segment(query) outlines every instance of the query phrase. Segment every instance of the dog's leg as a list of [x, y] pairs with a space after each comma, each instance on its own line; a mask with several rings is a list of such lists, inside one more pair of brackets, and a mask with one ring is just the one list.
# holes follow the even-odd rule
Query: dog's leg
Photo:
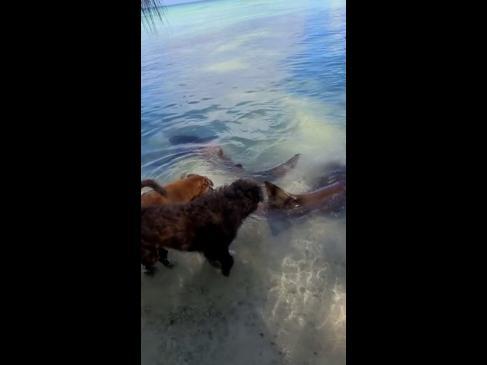
[[141, 253], [142, 263], [146, 270], [145, 273], [146, 275], [153, 276], [156, 270], [154, 266], [157, 261], [159, 256], [157, 250], [149, 245], [142, 241], [141, 244]]
[[217, 267], [216, 264], [216, 260], [217, 260], [213, 252], [212, 252], [208, 250], [204, 250], [203, 253], [205, 257], [210, 264], [215, 267]]
[[156, 270], [155, 266], [145, 266], [145, 271], [144, 273], [149, 276], [153, 277]]
[[223, 275], [227, 277], [229, 276], [232, 267], [234, 262], [233, 258], [228, 251], [228, 245], [230, 244], [231, 240], [227, 244], [223, 244], [219, 247], [212, 246], [208, 249], [203, 252], [204, 255], [208, 261], [212, 266], [216, 268], [220, 268]]
[[168, 260], [167, 255], [168, 257], [168, 252], [166, 249], [162, 248], [160, 248], [159, 251], [159, 262], [161, 262], [164, 266], [168, 268], [172, 268], [174, 267], [174, 263]]
[[219, 257], [213, 252], [209, 250], [203, 252], [204, 255], [210, 265], [218, 269], [221, 269], [221, 263]]
[[219, 261], [213, 260], [212, 261], [208, 260], [208, 261], [210, 264], [212, 266], [218, 269], [221, 269], [221, 263]]
[[230, 271], [234, 263], [234, 259], [233, 258], [228, 251], [225, 251], [222, 255], [219, 260], [221, 262], [221, 266], [222, 274], [227, 277], [230, 275]]

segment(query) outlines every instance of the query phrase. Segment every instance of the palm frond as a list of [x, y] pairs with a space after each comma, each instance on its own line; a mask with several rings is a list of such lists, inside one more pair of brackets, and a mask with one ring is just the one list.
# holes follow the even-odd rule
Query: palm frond
[[163, 22], [164, 7], [160, 0], [141, 0], [141, 20], [144, 25], [150, 28], [154, 28], [157, 20]]

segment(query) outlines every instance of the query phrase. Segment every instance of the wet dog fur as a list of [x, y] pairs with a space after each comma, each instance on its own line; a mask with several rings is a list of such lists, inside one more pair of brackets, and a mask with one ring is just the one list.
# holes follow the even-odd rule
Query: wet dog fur
[[228, 250], [229, 246], [236, 236], [239, 228], [247, 216], [254, 212], [263, 200], [263, 192], [259, 184], [251, 180], [239, 179], [231, 184], [220, 188], [186, 204], [177, 204], [143, 207], [141, 211], [141, 260], [148, 273], [153, 273], [154, 266], [158, 260], [166, 266], [170, 265], [167, 257], [168, 253], [167, 248], [183, 251], [192, 251], [201, 252], [213, 266], [220, 267], [223, 276], [229, 276], [234, 261]]

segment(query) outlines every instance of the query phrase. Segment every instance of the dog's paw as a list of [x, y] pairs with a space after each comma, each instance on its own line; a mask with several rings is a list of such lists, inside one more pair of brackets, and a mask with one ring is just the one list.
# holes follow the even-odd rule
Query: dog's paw
[[216, 261], [211, 260], [213, 261], [208, 261], [210, 265], [218, 269], [222, 268], [221, 267], [221, 263], [220, 262], [215, 260]]
[[230, 273], [228, 272], [222, 272], [223, 276], [228, 277], [229, 277]]
[[221, 271], [223, 275], [223, 276], [228, 277], [229, 277], [230, 273], [230, 269], [222, 269], [222, 271]]
[[151, 268], [146, 268], [145, 272], [143, 273], [146, 275], [150, 277], [153, 277], [155, 273], [156, 269], [155, 267], [149, 267]]
[[168, 259], [164, 259], [160, 261], [165, 267], [170, 268], [174, 268], [176, 265], [176, 263], [172, 261], [169, 261]]

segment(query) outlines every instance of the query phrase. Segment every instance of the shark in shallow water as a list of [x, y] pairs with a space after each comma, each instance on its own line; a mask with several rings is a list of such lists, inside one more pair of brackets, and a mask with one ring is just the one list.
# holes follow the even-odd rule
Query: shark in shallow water
[[265, 214], [271, 230], [274, 235], [282, 230], [290, 227], [292, 219], [304, 216], [310, 213], [315, 212], [328, 215], [340, 216], [345, 211], [346, 203], [346, 166], [338, 164], [330, 164], [325, 167], [323, 176], [317, 182], [313, 190], [308, 192], [297, 194], [291, 193], [268, 181], [264, 182], [267, 199], [264, 207], [261, 211]]
[[174, 145], [188, 145], [186, 148], [187, 153], [191, 153], [189, 151], [195, 152], [218, 165], [219, 167], [231, 172], [240, 177], [250, 177], [262, 183], [267, 180], [271, 180], [271, 181], [284, 176], [296, 166], [300, 158], [300, 154], [296, 154], [286, 161], [271, 168], [264, 170], [255, 172], [247, 171], [241, 163], [236, 163], [229, 157], [225, 154], [220, 146], [212, 144], [202, 145], [203, 144], [211, 142], [216, 137], [210, 137], [202, 138], [194, 136], [180, 135], [178, 136], [174, 136], [169, 138], [170, 143]]
[[255, 172], [247, 171], [241, 163], [236, 163], [228, 156], [224, 152], [220, 146], [210, 143], [217, 137], [200, 137], [184, 135], [169, 137], [170, 143], [181, 149], [180, 153], [197, 153], [221, 168], [241, 177], [250, 177], [262, 183], [267, 194], [267, 200], [258, 210], [257, 214], [266, 217], [273, 235], [291, 226], [292, 220], [314, 212], [329, 215], [339, 215], [344, 212], [346, 199], [346, 165], [338, 163], [330, 163], [324, 167], [322, 175], [313, 185], [311, 191], [299, 194], [291, 193], [270, 182], [284, 176], [296, 166], [301, 156], [300, 154], [296, 154], [288, 160], [271, 168]]

